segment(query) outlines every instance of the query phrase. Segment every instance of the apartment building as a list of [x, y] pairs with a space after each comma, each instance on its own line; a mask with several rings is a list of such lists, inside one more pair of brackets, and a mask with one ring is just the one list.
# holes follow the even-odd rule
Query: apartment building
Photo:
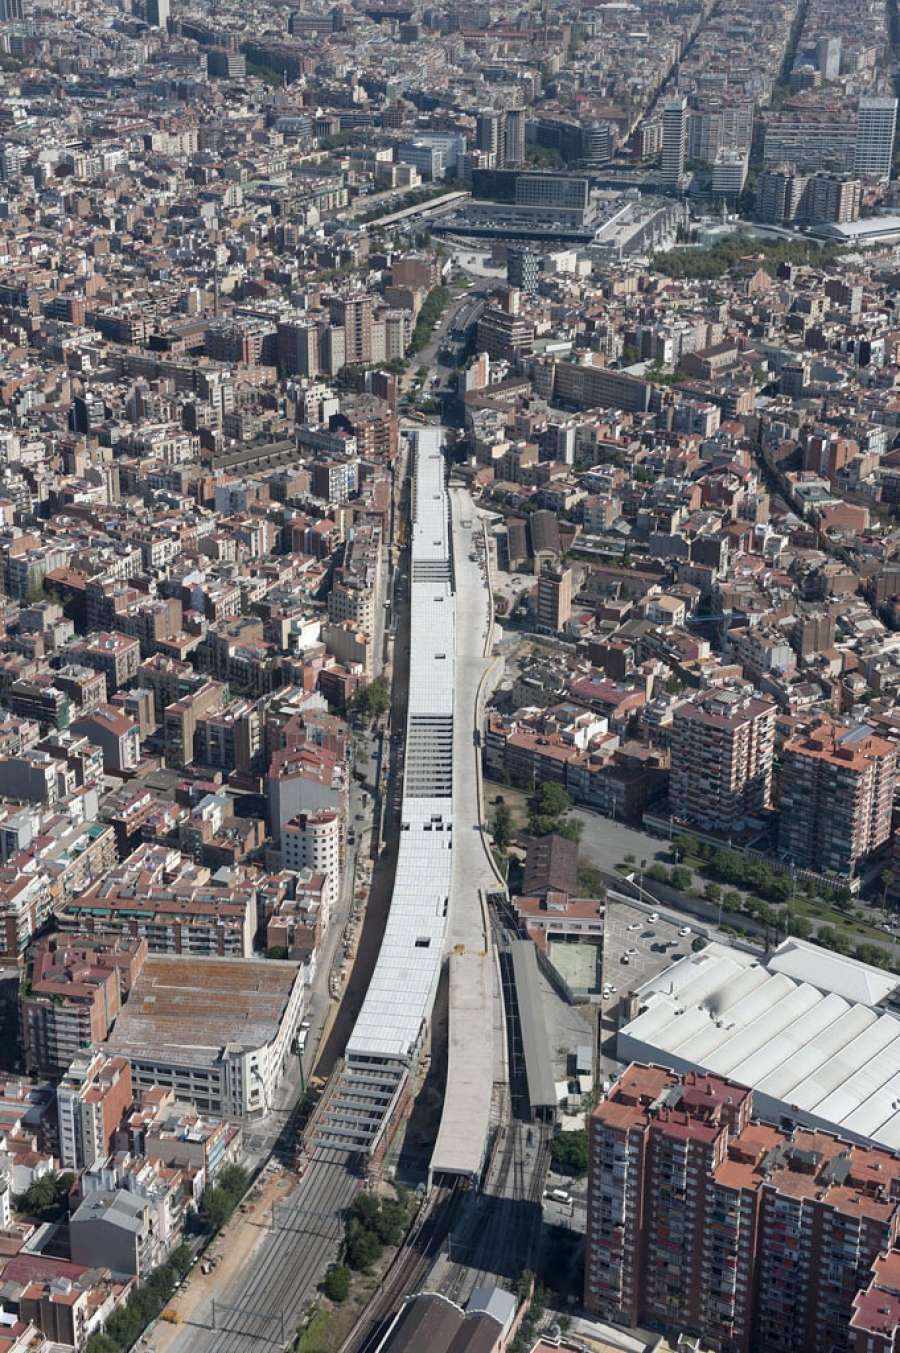
[[195, 752], [195, 736], [202, 720], [211, 713], [221, 711], [226, 703], [226, 686], [220, 682], [210, 680], [165, 707], [163, 718], [166, 762], [170, 767], [181, 768], [193, 763]]
[[148, 955], [146, 941], [105, 944], [66, 943], [54, 935], [39, 941], [32, 958], [30, 975], [21, 995], [21, 1026], [26, 1068], [29, 1075], [62, 1076], [79, 1052], [106, 1037], [126, 995]]
[[591, 1116], [589, 1131], [589, 1188], [584, 1300], [589, 1311], [605, 1319], [702, 1337], [726, 1353], [746, 1353], [755, 1347], [776, 1353], [811, 1353], [852, 1348], [850, 1327], [857, 1295], [866, 1284], [879, 1255], [893, 1247], [900, 1227], [900, 1163], [890, 1151], [855, 1146], [825, 1132], [781, 1129], [752, 1120], [752, 1091], [722, 1077], [691, 1072], [679, 1075], [657, 1066], [631, 1064]]
[[68, 695], [56, 685], [52, 675], [48, 673], [39, 673], [31, 678], [20, 678], [9, 685], [6, 695], [6, 703], [13, 714], [23, 718], [33, 720], [44, 726], [50, 726], [60, 729], [68, 727], [73, 713], [72, 703]]
[[244, 700], [240, 700], [202, 717], [197, 724], [195, 739], [198, 758], [202, 765], [218, 768], [228, 772], [235, 770], [242, 773], [248, 772], [255, 766], [261, 752], [261, 722], [259, 712], [254, 704]]
[[564, 567], [557, 568], [545, 562], [538, 579], [537, 596], [537, 623], [540, 628], [557, 632], [563, 629], [571, 618], [572, 606], [572, 570]]
[[126, 1058], [87, 1051], [76, 1056], [57, 1088], [57, 1101], [60, 1161], [64, 1169], [82, 1171], [107, 1156], [112, 1147], [115, 1131], [123, 1115], [133, 1102], [130, 1064]]
[[345, 342], [344, 361], [349, 365], [373, 361], [373, 327], [375, 298], [367, 292], [345, 297], [334, 297], [329, 304], [332, 324], [344, 330]]
[[327, 926], [332, 907], [336, 904], [340, 892], [342, 841], [342, 819], [340, 813], [330, 808], [301, 814], [285, 823], [281, 837], [282, 866], [296, 872], [308, 870], [325, 877], [322, 895], [323, 912], [322, 925]]
[[783, 748], [780, 781], [779, 851], [792, 865], [852, 878], [859, 866], [890, 839], [893, 798], [897, 780], [897, 751], [895, 743], [874, 734], [867, 725], [843, 725], [822, 716], [808, 732], [788, 741]]
[[110, 699], [115, 691], [127, 684], [137, 674], [141, 661], [140, 643], [138, 639], [118, 632], [100, 634], [71, 646], [67, 652], [68, 657], [79, 664], [104, 673], [107, 685], [107, 695]]
[[114, 706], [105, 704], [77, 719], [72, 723], [72, 730], [85, 736], [102, 749], [104, 770], [116, 772], [126, 772], [135, 770], [140, 762], [141, 750], [140, 733], [137, 723]]
[[78, 897], [71, 898], [57, 910], [60, 928], [99, 937], [122, 936], [146, 940], [150, 953], [250, 957], [257, 920], [256, 874], [238, 866], [224, 879], [168, 846], [145, 843]]
[[306, 742], [297, 747], [276, 751], [272, 757], [266, 781], [269, 826], [273, 839], [277, 843], [286, 823], [299, 815], [326, 809], [345, 815], [347, 802], [347, 781], [345, 765], [327, 748]]
[[674, 713], [671, 738], [670, 804], [675, 818], [717, 831], [733, 832], [771, 804], [775, 717], [775, 702], [756, 696], [743, 687], [732, 686], [706, 691], [685, 702]]

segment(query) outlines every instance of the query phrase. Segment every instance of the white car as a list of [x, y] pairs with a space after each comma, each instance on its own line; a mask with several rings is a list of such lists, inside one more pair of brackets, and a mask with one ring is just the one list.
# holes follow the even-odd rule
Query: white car
[[629, 931], [634, 931], [640, 929], [642, 922], [635, 922], [628, 924], [627, 929]]
[[678, 932], [679, 936], [683, 937], [687, 936], [691, 934], [691, 928], [687, 926], [682, 926]]
[[649, 918], [648, 918], [650, 922], [658, 922], [660, 918], [658, 913], [652, 912], [654, 913], [650, 913]]
[[638, 956], [639, 950], [633, 947], [626, 950], [627, 957], [632, 958]]

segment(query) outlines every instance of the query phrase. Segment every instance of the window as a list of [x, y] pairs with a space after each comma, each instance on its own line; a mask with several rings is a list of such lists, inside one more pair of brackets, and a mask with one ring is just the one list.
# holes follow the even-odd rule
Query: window
[[418, 937], [415, 942], [415, 947], [420, 948], [429, 948], [431, 941], [429, 937]]

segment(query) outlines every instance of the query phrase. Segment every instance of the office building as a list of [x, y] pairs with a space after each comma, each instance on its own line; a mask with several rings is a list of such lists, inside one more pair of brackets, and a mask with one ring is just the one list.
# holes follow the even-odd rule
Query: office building
[[132, 1084], [130, 1067], [127, 1058], [86, 1050], [75, 1057], [57, 1088], [57, 1107], [59, 1127], [59, 1152], [61, 1165], [67, 1170], [85, 1170], [106, 1157], [112, 1148], [114, 1134], [125, 1112], [132, 1104]]
[[397, 152], [398, 162], [413, 166], [425, 180], [437, 181], [444, 178], [445, 172], [444, 150], [439, 146], [415, 140], [400, 145]]
[[582, 131], [583, 149], [583, 159], [589, 167], [597, 167], [607, 163], [612, 158], [614, 149], [612, 129], [609, 123], [600, 121], [593, 121], [585, 126]]
[[243, 53], [233, 52], [225, 48], [214, 48], [207, 53], [207, 72], [210, 78], [241, 79], [246, 78], [246, 58]]
[[881, 1256], [891, 1250], [900, 1231], [900, 1164], [893, 1152], [855, 1146], [824, 1131], [780, 1128], [753, 1119], [753, 1092], [722, 1075], [669, 1071], [655, 1065], [631, 1064], [606, 1100], [592, 1111], [589, 1128], [589, 1184], [584, 1299], [589, 1312], [618, 1323], [700, 1333], [706, 1343], [727, 1353], [763, 1348], [769, 1353], [810, 1353], [849, 1348], [850, 1323]]
[[836, 80], [840, 73], [842, 45], [840, 37], [823, 36], [818, 41], [816, 47], [816, 58], [817, 68], [823, 80], [828, 81]]
[[854, 172], [863, 178], [887, 181], [891, 173], [896, 127], [898, 99], [886, 96], [860, 97], [858, 111], [854, 160]]
[[537, 289], [541, 268], [541, 256], [532, 250], [522, 246], [509, 246], [507, 253], [507, 279], [508, 285], [528, 294], [533, 294]]
[[556, 632], [562, 630], [571, 618], [572, 586], [572, 570], [568, 568], [557, 568], [545, 561], [538, 579], [537, 600], [537, 620], [539, 627]]
[[497, 109], [487, 109], [479, 112], [476, 117], [475, 148], [483, 153], [495, 156], [494, 162], [499, 165], [502, 158], [502, 136], [503, 132], [502, 115]]
[[688, 116], [686, 99], [681, 96], [670, 99], [666, 104], [663, 111], [662, 154], [662, 180], [665, 185], [671, 187], [678, 187], [684, 177]]
[[711, 187], [713, 196], [734, 201], [741, 195], [747, 175], [748, 159], [746, 151], [730, 148], [723, 148], [718, 151], [713, 165]]
[[524, 173], [516, 176], [515, 187], [515, 205], [522, 207], [542, 208], [551, 211], [568, 211], [580, 213], [582, 220], [589, 206], [589, 184], [586, 178], [571, 175], [547, 173]]
[[724, 687], [700, 693], [677, 708], [673, 717], [670, 798], [673, 816], [709, 830], [729, 833], [740, 829], [771, 804], [775, 714], [774, 701], [753, 695], [746, 687]]
[[146, 0], [146, 16], [147, 22], [150, 26], [163, 29], [167, 28], [170, 10], [170, 0]]
[[806, 733], [787, 742], [783, 748], [779, 803], [780, 810], [779, 853], [795, 866], [852, 878], [861, 864], [890, 839], [893, 797], [897, 779], [897, 754], [895, 744], [874, 734], [867, 725], [846, 726], [824, 716]]
[[514, 166], [525, 164], [525, 114], [523, 109], [511, 109], [506, 112], [504, 122], [504, 136], [503, 159], [505, 165]]

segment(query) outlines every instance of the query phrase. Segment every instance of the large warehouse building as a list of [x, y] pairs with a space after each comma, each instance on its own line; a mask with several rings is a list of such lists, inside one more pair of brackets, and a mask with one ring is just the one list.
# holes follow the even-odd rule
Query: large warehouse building
[[753, 1089], [756, 1115], [777, 1125], [797, 1124], [829, 1131], [855, 1142], [900, 1149], [900, 1018], [894, 1013], [897, 979], [889, 973], [796, 940], [786, 940], [765, 963], [751, 955], [717, 943], [688, 956], [643, 985], [635, 994], [636, 1014], [618, 1033], [617, 1050], [620, 1060], [657, 1064], [679, 1071], [712, 1071]]

